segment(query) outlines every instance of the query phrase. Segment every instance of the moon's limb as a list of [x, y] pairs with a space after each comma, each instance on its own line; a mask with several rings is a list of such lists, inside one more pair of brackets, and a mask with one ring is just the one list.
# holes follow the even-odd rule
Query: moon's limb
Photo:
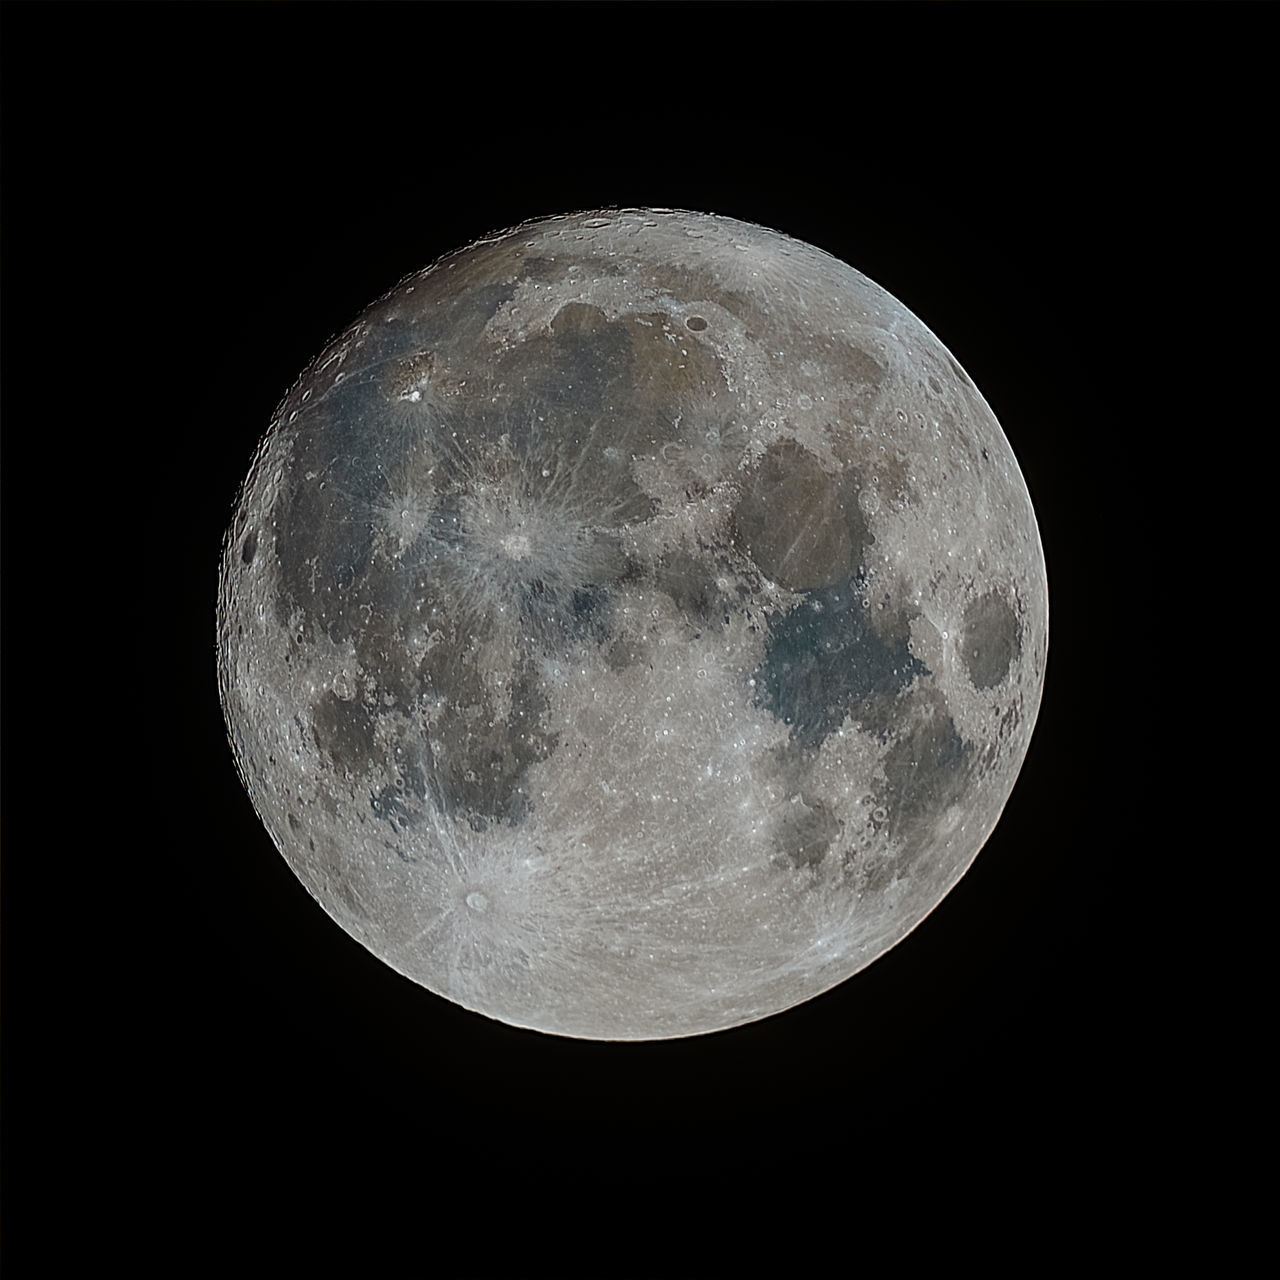
[[806, 1000], [856, 972], [915, 927], [965, 872], [998, 819], [1026, 752], [1043, 681], [1048, 628], [1044, 561], [1026, 484], [991, 410], [943, 345], [891, 295], [823, 252], [753, 225], [693, 213], [614, 210], [533, 223], [478, 243], [403, 281], [332, 342], [284, 399], [254, 460], [225, 545], [220, 588], [218, 672], [237, 765], [261, 818], [299, 877], [336, 922], [397, 970], [457, 1003], [511, 1023], [584, 1038], [639, 1039], [693, 1034], [749, 1021]]

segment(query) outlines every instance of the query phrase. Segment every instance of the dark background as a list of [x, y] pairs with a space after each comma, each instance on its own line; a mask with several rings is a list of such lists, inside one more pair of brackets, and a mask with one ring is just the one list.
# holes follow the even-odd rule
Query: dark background
[[[3, 10], [4, 554], [3, 1175], [8, 1250], [36, 1248], [42, 1211], [73, 1193], [107, 1245], [143, 1224], [208, 1244], [305, 1215], [342, 1237], [354, 1195], [445, 1216], [552, 1183], [585, 1195], [733, 1175], [756, 1180], [762, 1204], [814, 1212], [903, 1161], [915, 1195], [943, 1157], [978, 1170], [1124, 1159], [1136, 1122], [1155, 1113], [1140, 1046], [1157, 1028], [1148, 955], [1135, 952], [1127, 867], [1160, 856], [1143, 832], [1141, 676], [1115, 629], [1142, 617], [1152, 550], [1149, 505], [1183, 384], [1203, 373], [1205, 298], [1249, 225], [1222, 236], [1224, 202], [1249, 205], [1260, 86], [1248, 67], [1261, 26], [1248, 8], [1008, 6], [51, 6], [8, 3]], [[253, 448], [279, 398], [326, 340], [401, 276], [488, 231], [537, 216], [607, 205], [662, 205], [718, 212], [780, 229], [850, 262], [909, 305], [957, 355], [993, 407], [1027, 476], [1047, 555], [1051, 604], [1049, 669], [1036, 735], [1003, 819], [966, 878], [915, 933], [851, 982], [782, 1016], [696, 1040], [628, 1046], [577, 1042], [518, 1031], [460, 1010], [401, 979], [345, 936], [308, 897], [263, 833], [233, 770], [215, 690], [214, 608], [220, 539]]]

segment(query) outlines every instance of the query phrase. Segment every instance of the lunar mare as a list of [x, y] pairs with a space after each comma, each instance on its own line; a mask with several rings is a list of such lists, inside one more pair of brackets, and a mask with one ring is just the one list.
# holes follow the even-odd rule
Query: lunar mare
[[226, 538], [220, 576], [217, 653], [221, 697], [238, 769], [259, 816], [298, 877], [339, 926], [399, 972], [460, 1005], [512, 1024], [580, 1038], [647, 1039], [706, 1033], [787, 1009], [854, 975], [917, 925], [961, 877], [996, 824], [1024, 759], [1040, 699], [1048, 637], [1045, 565], [1026, 483], [993, 413], [961, 367], [919, 319], [862, 274], [808, 244], [732, 219], [678, 211], [607, 210], [531, 223], [481, 240], [401, 282], [330, 343], [283, 400], [257, 451]]

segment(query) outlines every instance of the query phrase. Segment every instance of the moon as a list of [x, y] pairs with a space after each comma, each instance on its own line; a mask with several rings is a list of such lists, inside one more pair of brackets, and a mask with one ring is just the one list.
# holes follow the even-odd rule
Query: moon
[[704, 1034], [784, 1011], [852, 977], [916, 927], [965, 873], [999, 819], [1024, 761], [1040, 700], [1048, 643], [1044, 557], [1027, 486], [993, 412], [954, 357], [905, 306], [849, 265], [783, 234], [726, 217], [671, 210], [610, 209], [546, 219], [488, 236], [400, 282], [329, 344], [283, 399], [251, 462], [222, 551], [217, 629], [220, 694], [235, 761], [257, 814], [298, 878], [337, 924], [403, 976], [466, 1008], [513, 1025], [580, 1039], [643, 1040]]

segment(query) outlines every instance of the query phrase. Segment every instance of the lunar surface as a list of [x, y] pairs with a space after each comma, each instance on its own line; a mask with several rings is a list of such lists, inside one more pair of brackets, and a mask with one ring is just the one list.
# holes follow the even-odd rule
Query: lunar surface
[[724, 217], [665, 210], [608, 210], [540, 221], [488, 237], [404, 280], [329, 344], [285, 398], [255, 454], [223, 551], [218, 621], [220, 690], [234, 755], [255, 809], [298, 877], [336, 923], [397, 971], [458, 1004], [507, 1023], [574, 1037], [633, 1041], [710, 1032], [787, 1009], [852, 976], [917, 926], [965, 872], [998, 820], [1025, 756], [1040, 698], [1048, 639], [1044, 554], [1024, 479], [991, 409], [945, 346], [898, 301], [851, 267], [785, 235]]

